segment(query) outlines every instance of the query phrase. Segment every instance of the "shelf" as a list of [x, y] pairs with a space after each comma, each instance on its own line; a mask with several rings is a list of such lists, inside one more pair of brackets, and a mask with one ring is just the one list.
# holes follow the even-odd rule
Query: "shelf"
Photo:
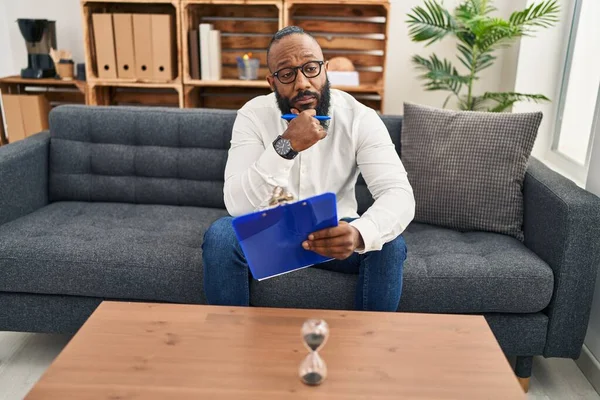
[[[173, 47], [173, 58], [172, 62], [173, 76], [163, 77], [163, 79], [173, 78], [173, 82], [181, 83], [182, 62], [181, 55], [181, 23], [180, 0], [81, 0], [86, 71], [88, 81], [96, 85], [101, 84], [110, 79], [110, 85], [118, 85], [124, 82], [131, 88], [132, 79], [116, 79], [116, 75], [100, 77], [97, 62], [96, 46], [93, 27], [93, 14], [154, 14], [167, 15], [171, 17], [171, 33], [170, 40]], [[151, 84], [158, 83], [152, 81], [148, 75], [141, 75]], [[136, 80], [136, 82], [145, 84], [145, 82]], [[149, 42], [152, 37], [148, 37]]]
[[171, 82], [143, 82], [135, 81], [113, 80], [89, 80], [89, 86], [107, 86], [114, 87], [137, 88], [146, 88], [150, 89], [155, 88], [174, 89], [179, 90], [181, 87], [181, 83], [177, 81]]
[[26, 84], [30, 85], [51, 86], [68, 86], [75, 87], [81, 83], [85, 84], [85, 81], [71, 80], [65, 80], [49, 78], [39, 79], [30, 79], [22, 78], [19, 76], [10, 76], [8, 77], [0, 78], [0, 83], [15, 84]]
[[190, 80], [185, 83], [185, 85], [201, 87], [229, 87], [252, 88], [269, 88], [269, 83], [265, 80], [247, 80], [225, 79], [213, 81], [203, 80]]
[[338, 0], [334, 1], [328, 0], [285, 0], [285, 3], [294, 4], [319, 5], [332, 5], [342, 7], [345, 5], [382, 5], [389, 8], [389, 0]]
[[[214, 81], [192, 80], [184, 82], [186, 86], [205, 87], [227, 87], [250, 88], [269, 88], [268, 82], [264, 80], [247, 80], [224, 79], [222, 80]], [[379, 93], [383, 91], [383, 87], [378, 85], [373, 85], [365, 84], [367, 85], [351, 86], [331, 86], [333, 88], [352, 93]]]
[[355, 93], [379, 93], [383, 92], [383, 87], [379, 85], [370, 85], [366, 85], [352, 86], [342, 86], [332, 85], [332, 88], [338, 89], [346, 92]]
[[182, 2], [179, 0], [80, 0], [81, 5], [92, 3], [112, 3], [133, 4], [169, 4], [178, 5]]
[[253, 5], [275, 5], [279, 7], [281, 6], [281, 0], [181, 0], [181, 3], [185, 5], [192, 4], [208, 5], [212, 4], [215, 5], [246, 5], [244, 6]]

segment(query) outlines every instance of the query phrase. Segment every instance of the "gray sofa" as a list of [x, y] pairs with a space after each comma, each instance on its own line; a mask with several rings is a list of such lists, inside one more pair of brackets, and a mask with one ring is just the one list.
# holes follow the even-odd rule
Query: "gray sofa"
[[[235, 111], [146, 108], [63, 106], [51, 112], [49, 131], [0, 148], [0, 330], [75, 333], [103, 299], [204, 304], [201, 252], [202, 235], [211, 223], [226, 213], [223, 201], [223, 177]], [[404, 234], [409, 249], [400, 311], [434, 313], [483, 313], [506, 354], [517, 356], [517, 375], [527, 377], [531, 372], [531, 355], [578, 358], [586, 331], [600, 251], [600, 200], [532, 159], [527, 173], [523, 190], [525, 199], [524, 244], [508, 236], [482, 232], [459, 232], [414, 222]], [[311, 268], [262, 282], [252, 282], [251, 303], [255, 306], [352, 309], [356, 276]], [[400, 153], [401, 116], [382, 116]], [[363, 181], [358, 181], [357, 192], [361, 212], [373, 201]]]

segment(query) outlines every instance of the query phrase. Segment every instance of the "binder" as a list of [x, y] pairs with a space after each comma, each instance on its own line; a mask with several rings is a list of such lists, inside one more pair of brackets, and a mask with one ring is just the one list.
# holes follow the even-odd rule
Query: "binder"
[[153, 70], [152, 39], [151, 18], [150, 14], [133, 14], [134, 47], [136, 71], [136, 77], [139, 79], [152, 80], [154, 75]]
[[311, 233], [338, 225], [336, 198], [334, 193], [325, 193], [320, 195], [296, 202], [234, 218], [232, 222], [235, 233], [246, 258], [253, 277], [259, 281], [294, 271], [331, 260], [316, 253], [303, 248], [302, 244]]
[[155, 80], [166, 81], [172, 81], [175, 77], [174, 58], [173, 24], [172, 17], [167, 14], [151, 14], [152, 40], [153, 70], [153, 76]]
[[113, 20], [115, 39], [116, 58], [117, 68], [117, 75], [119, 79], [135, 79], [136, 75], [134, 46], [133, 25], [133, 19], [132, 14], [113, 14]]
[[93, 27], [96, 55], [96, 61], [99, 78], [110, 79], [117, 79], [113, 26], [111, 14], [101, 14], [97, 13], [92, 15], [93, 21]]

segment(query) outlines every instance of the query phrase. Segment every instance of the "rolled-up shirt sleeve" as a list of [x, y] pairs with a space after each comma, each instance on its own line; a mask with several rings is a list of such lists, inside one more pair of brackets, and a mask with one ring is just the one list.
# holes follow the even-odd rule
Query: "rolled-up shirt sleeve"
[[408, 179], [407, 173], [399, 157], [386, 126], [376, 112], [370, 109], [364, 111], [360, 117], [355, 119], [353, 129], [357, 144], [357, 163], [360, 171], [375, 201], [371, 207], [358, 219], [350, 223], [361, 233], [365, 246], [361, 249], [356, 250], [360, 253], [381, 250], [384, 244], [393, 240], [403, 232], [414, 218], [415, 210], [415, 202], [413, 190]]
[[255, 211], [263, 205], [270, 197], [275, 186], [288, 187], [290, 172], [294, 164], [294, 160], [287, 160], [277, 154], [271, 143], [265, 143], [260, 133], [261, 125], [254, 114], [250, 111], [242, 109], [238, 111], [233, 128], [231, 145], [225, 170], [224, 199], [226, 207], [230, 215], [237, 216]]

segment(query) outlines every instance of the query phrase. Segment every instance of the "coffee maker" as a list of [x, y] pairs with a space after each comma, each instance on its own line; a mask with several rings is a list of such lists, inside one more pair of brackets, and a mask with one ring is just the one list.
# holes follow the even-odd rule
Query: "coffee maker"
[[56, 75], [55, 65], [50, 55], [50, 49], [57, 49], [56, 30], [56, 22], [43, 19], [18, 19], [17, 22], [21, 33], [25, 40], [28, 54], [28, 67], [21, 70], [21, 78], [35, 79], [55, 77]]

